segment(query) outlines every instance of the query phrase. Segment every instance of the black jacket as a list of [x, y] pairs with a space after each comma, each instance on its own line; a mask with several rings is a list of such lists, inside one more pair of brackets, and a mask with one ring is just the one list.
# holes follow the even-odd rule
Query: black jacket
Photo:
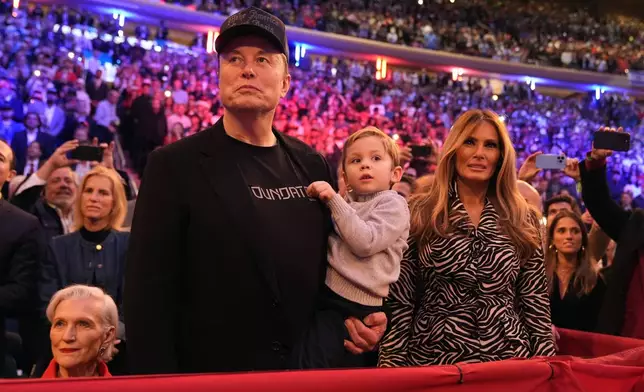
[[606, 167], [590, 170], [586, 170], [586, 161], [580, 162], [583, 201], [593, 218], [605, 233], [617, 243], [615, 257], [612, 265], [606, 275], [607, 287], [599, 314], [596, 332], [614, 335], [619, 335], [623, 327], [627, 296], [633, 272], [639, 260], [638, 252], [644, 245], [644, 210], [638, 209], [631, 211], [625, 211], [611, 199], [609, 187], [606, 178]]
[[11, 201], [14, 205], [35, 216], [40, 223], [44, 231], [44, 236], [46, 244], [54, 237], [59, 236], [64, 234], [63, 224], [56, 210], [46, 203], [43, 197], [42, 197], [44, 186], [35, 186], [27, 189], [12, 198]]
[[[224, 146], [230, 145], [221, 120], [213, 127], [151, 153], [135, 211], [126, 266], [124, 308], [127, 324], [128, 360], [133, 374], [212, 372], [282, 369], [286, 367], [288, 351], [308, 324], [315, 308], [315, 300], [324, 282], [327, 238], [332, 228], [329, 210], [319, 202], [311, 203], [312, 213], [323, 227], [310, 250], [311, 258], [303, 260], [300, 272], [280, 277], [298, 291], [296, 298], [281, 296], [276, 271], [267, 250], [272, 248], [261, 228], [251, 194], [237, 163], [239, 157]], [[275, 132], [280, 144], [306, 181], [333, 181], [328, 165], [320, 155], [302, 142]]]
[[37, 219], [4, 200], [0, 200], [0, 374], [4, 365], [5, 351], [5, 317], [14, 316], [22, 311], [35, 297], [38, 272], [45, 250], [45, 242]]

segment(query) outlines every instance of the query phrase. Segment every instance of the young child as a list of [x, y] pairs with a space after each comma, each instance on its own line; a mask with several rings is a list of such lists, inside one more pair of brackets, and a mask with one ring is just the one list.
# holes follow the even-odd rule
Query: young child
[[344, 321], [351, 316], [361, 320], [370, 314], [382, 311], [384, 298], [388, 295], [389, 285], [398, 280], [401, 259], [406, 248], [410, 225], [410, 214], [406, 200], [390, 188], [401, 179], [402, 173], [397, 146], [391, 138], [375, 127], [367, 127], [350, 136], [344, 145], [342, 161], [342, 172], [347, 188], [346, 200], [341, 196], [326, 182], [314, 182], [307, 189], [308, 196], [321, 199], [331, 211], [335, 229], [329, 238], [326, 285], [312, 325], [293, 352], [293, 367], [302, 369], [361, 366], [344, 348], [344, 339], [350, 339]]

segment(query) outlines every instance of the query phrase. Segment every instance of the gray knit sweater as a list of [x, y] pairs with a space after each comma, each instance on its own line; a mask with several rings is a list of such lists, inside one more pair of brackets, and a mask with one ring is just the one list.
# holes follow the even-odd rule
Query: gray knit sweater
[[389, 286], [397, 280], [400, 272], [400, 265], [403, 254], [406, 249], [410, 226], [410, 214], [406, 200], [394, 191], [388, 190], [365, 196], [359, 196], [354, 200], [345, 201], [341, 196], [335, 195], [328, 203], [334, 221], [335, 231], [329, 238], [328, 251], [329, 265], [326, 276], [326, 285], [337, 294], [348, 300], [368, 306], [381, 306], [384, 298], [388, 296]]

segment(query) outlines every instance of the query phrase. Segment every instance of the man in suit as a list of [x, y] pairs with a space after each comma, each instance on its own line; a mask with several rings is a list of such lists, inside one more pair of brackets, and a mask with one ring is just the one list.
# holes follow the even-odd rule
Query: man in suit
[[13, 120], [13, 110], [8, 102], [0, 102], [0, 138], [4, 139], [11, 146], [12, 139], [15, 134], [23, 130], [24, 130], [24, 125], [20, 123]]
[[[127, 321], [128, 361], [134, 374], [184, 373], [286, 369], [291, 350], [310, 323], [325, 277], [327, 239], [332, 227], [329, 210], [318, 201], [307, 198], [306, 189], [313, 181], [333, 181], [327, 162], [310, 147], [294, 138], [283, 136], [271, 128], [278, 101], [289, 90], [288, 47], [284, 25], [277, 17], [255, 8], [250, 8], [228, 18], [223, 25], [215, 46], [220, 60], [220, 95], [225, 114], [213, 127], [150, 153], [136, 208], [125, 275], [124, 310]], [[359, 353], [373, 349], [384, 333], [386, 318], [383, 312], [367, 316], [364, 322], [349, 318], [346, 325], [352, 339], [344, 344], [350, 352]]]
[[[7, 343], [5, 337], [5, 318], [14, 316], [26, 310], [25, 308], [34, 303], [39, 267], [40, 263], [45, 251], [45, 244], [38, 220], [33, 216], [23, 211], [0, 198], [0, 377], [16, 376], [16, 367], [13, 359], [7, 355]], [[15, 175], [14, 165], [15, 161], [12, 150], [9, 145], [0, 140], [0, 187]]]
[[40, 118], [36, 113], [28, 112], [25, 117], [25, 130], [15, 134], [11, 143], [11, 147], [15, 154], [16, 166], [24, 168], [27, 160], [27, 150], [29, 145], [36, 141], [38, 142], [42, 153], [42, 159], [46, 159], [50, 157], [56, 148], [56, 142], [54, 137], [40, 129], [41, 125]]

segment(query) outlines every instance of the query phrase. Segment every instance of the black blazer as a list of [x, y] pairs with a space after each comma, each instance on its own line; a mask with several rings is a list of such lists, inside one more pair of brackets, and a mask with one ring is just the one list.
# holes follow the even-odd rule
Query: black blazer
[[45, 251], [45, 243], [38, 220], [33, 216], [23, 211], [4, 200], [0, 200], [0, 372], [3, 368], [6, 348], [5, 335], [5, 316], [15, 316], [36, 298], [37, 278], [39, 270]]
[[613, 263], [606, 273], [606, 279], [607, 287], [602, 305], [599, 313], [596, 332], [614, 335], [620, 335], [624, 321], [626, 301], [632, 275], [639, 260], [638, 250], [644, 246], [644, 210], [638, 209], [631, 211], [625, 211], [611, 199], [610, 190], [606, 178], [606, 167], [594, 170], [586, 170], [586, 161], [582, 161], [580, 165], [583, 201], [592, 216], [604, 232], [617, 243], [616, 253]]
[[[15, 134], [12, 140], [11, 147], [14, 152], [16, 159], [16, 168], [20, 168], [24, 169], [26, 163], [26, 159], [27, 147], [28, 149], [26, 131], [22, 131]], [[52, 135], [38, 130], [36, 141], [40, 144], [42, 154], [41, 159], [46, 160], [52, 155], [56, 148], [56, 140]]]
[[[251, 195], [236, 162], [238, 158], [227, 147], [227, 137], [221, 120], [213, 127], [150, 153], [135, 211], [126, 266], [124, 298], [128, 360], [133, 374], [212, 372], [285, 369], [289, 350], [300, 335], [291, 329], [294, 324], [308, 324], [315, 308], [315, 299], [324, 283], [327, 238], [332, 228], [329, 210], [319, 202], [313, 205], [325, 227], [309, 259], [300, 261], [307, 264], [305, 273], [286, 277], [293, 282], [314, 282], [315, 287], [307, 286], [298, 298], [281, 298], [275, 270], [265, 251], [271, 246], [260, 229]], [[333, 181], [328, 165], [320, 155], [303, 143], [274, 131], [285, 151], [307, 181]]]

